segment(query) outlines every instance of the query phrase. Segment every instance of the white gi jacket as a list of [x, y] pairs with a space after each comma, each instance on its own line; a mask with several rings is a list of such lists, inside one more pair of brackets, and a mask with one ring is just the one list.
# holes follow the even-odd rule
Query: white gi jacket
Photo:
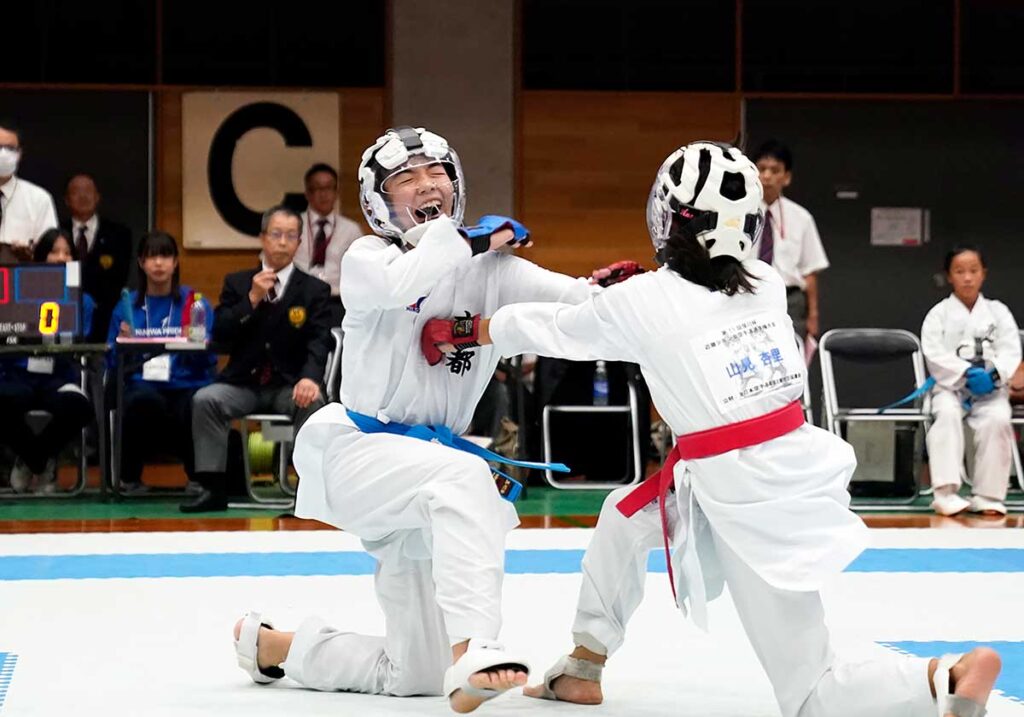
[[383, 420], [410, 424], [442, 424], [461, 435], [468, 427], [477, 404], [503, 354], [493, 346], [477, 347], [446, 355], [441, 364], [431, 367], [421, 353], [420, 338], [426, 320], [478, 314], [488, 317], [504, 305], [527, 300], [575, 303], [586, 300], [593, 290], [587, 281], [551, 272], [513, 255], [491, 251], [475, 256], [448, 217], [432, 221], [414, 250], [404, 252], [393, 243], [371, 234], [354, 241], [342, 259], [341, 282], [345, 289], [344, 346], [342, 360], [341, 406], [333, 403], [317, 412], [305, 423], [295, 445], [295, 464], [303, 467], [296, 505], [296, 515], [337, 525], [325, 500], [322, 455], [335, 431], [356, 429], [345, 412], [345, 408]]
[[[777, 273], [761, 261], [750, 260], [744, 265], [758, 277], [757, 293], [728, 296], [691, 283], [666, 268], [629, 279], [576, 306], [549, 304], [523, 304], [502, 308], [493, 317], [489, 329], [496, 348], [505, 355], [528, 352], [579, 360], [619, 360], [639, 363], [658, 410], [678, 436], [764, 415], [801, 398], [806, 369], [795, 345], [791, 320], [786, 314], [785, 286]], [[867, 534], [863, 522], [848, 509], [849, 495], [846, 488], [856, 463], [851, 447], [831, 433], [807, 425], [769, 442], [707, 458], [680, 462], [674, 470], [680, 521], [675, 530], [677, 580], [680, 597], [689, 592], [695, 621], [701, 624], [705, 578], [717, 573], [708, 562], [715, 555], [708, 534], [689, 520], [691, 499], [700, 506], [693, 518], [707, 520], [718, 535], [767, 583], [784, 590], [813, 591], [851, 562], [866, 546]], [[712, 596], [719, 586], [708, 580], [707, 595]]]
[[975, 338], [981, 339], [982, 357], [994, 365], [1004, 384], [1008, 383], [1022, 360], [1021, 342], [1017, 324], [1008, 308], [1000, 301], [987, 299], [981, 294], [970, 311], [953, 293], [932, 308], [926, 316], [921, 329], [922, 348], [929, 372], [941, 388], [954, 391], [964, 388], [964, 375], [975, 353]]

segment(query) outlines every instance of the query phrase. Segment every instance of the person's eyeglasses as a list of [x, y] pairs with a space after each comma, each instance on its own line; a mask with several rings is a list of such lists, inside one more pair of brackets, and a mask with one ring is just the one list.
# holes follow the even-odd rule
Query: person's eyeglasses
[[286, 239], [290, 241], [297, 241], [299, 238], [299, 231], [290, 231], [286, 232], [279, 230], [272, 230], [266, 233], [268, 237], [275, 241], [279, 241], [283, 239]]

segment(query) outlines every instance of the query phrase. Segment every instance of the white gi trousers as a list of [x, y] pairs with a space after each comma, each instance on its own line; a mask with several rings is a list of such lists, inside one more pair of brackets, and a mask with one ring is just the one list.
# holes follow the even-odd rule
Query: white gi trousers
[[287, 676], [310, 688], [396, 695], [441, 694], [443, 674], [452, 661], [450, 645], [468, 638], [496, 638], [500, 628], [505, 535], [516, 523], [514, 508], [498, 495], [488, 464], [478, 457], [434, 443], [392, 434], [364, 434], [352, 428], [331, 426], [335, 433], [323, 455], [324, 489], [332, 520], [363, 539], [364, 546], [378, 561], [375, 584], [378, 600], [385, 614], [386, 637], [372, 637], [338, 630], [313, 617], [301, 623], [283, 667]]
[[926, 436], [932, 487], [951, 485], [960, 487], [965, 445], [963, 422], [965, 418], [973, 433], [975, 456], [972, 474], [973, 494], [1001, 501], [1005, 500], [1008, 488], [1014, 438], [1011, 422], [1011, 409], [1006, 390], [1000, 389], [981, 399], [975, 399], [970, 412], [965, 412], [958, 393], [937, 386], [932, 393], [933, 422]]
[[[711, 529], [718, 564], [748, 637], [772, 685], [783, 717], [931, 717], [936, 709], [927, 678], [928, 659], [895, 656], [858, 663], [846, 663], [833, 656], [819, 592], [783, 591], [764, 582], [717, 534]], [[646, 508], [627, 519], [614, 507], [632, 488], [621, 488], [612, 492], [604, 502], [599, 521], [583, 561], [583, 579], [573, 631], [574, 642], [595, 652], [610, 655], [621, 646], [629, 618], [642, 600], [649, 550], [663, 546], [659, 511]], [[676, 502], [668, 500], [669, 524], [674, 531]]]

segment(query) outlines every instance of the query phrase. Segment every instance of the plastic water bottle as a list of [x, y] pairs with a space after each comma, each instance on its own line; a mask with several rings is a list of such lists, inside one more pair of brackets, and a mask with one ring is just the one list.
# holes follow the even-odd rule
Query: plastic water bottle
[[593, 406], [607, 406], [609, 403], [609, 388], [607, 367], [606, 362], [600, 359], [596, 363], [593, 382]]
[[189, 317], [188, 340], [195, 342], [204, 342], [206, 339], [206, 310], [202, 300], [202, 294], [196, 292], [189, 312]]

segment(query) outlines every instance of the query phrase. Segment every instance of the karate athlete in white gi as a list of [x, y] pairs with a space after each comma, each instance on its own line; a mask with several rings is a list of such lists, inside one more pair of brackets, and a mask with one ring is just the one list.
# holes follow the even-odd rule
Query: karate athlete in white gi
[[[922, 346], [928, 369], [936, 384], [932, 390], [933, 423], [926, 436], [934, 498], [932, 506], [941, 515], [954, 515], [965, 510], [1004, 515], [1014, 440], [1008, 384], [1021, 361], [1021, 344], [1017, 325], [1009, 309], [1003, 303], [983, 297], [981, 290], [986, 274], [986, 265], [980, 249], [965, 246], [956, 248], [947, 255], [944, 268], [954, 293], [932, 308], [924, 320], [921, 332]], [[968, 501], [959, 495], [964, 458], [964, 423], [965, 419], [973, 431], [975, 455], [972, 477], [972, 499]]]
[[359, 536], [378, 564], [374, 586], [387, 623], [384, 637], [340, 631], [315, 618], [305, 620], [294, 634], [273, 630], [253, 612], [236, 625], [236, 647], [242, 667], [259, 683], [287, 676], [309, 688], [395, 695], [447, 695], [455, 712], [468, 712], [503, 691], [526, 683], [528, 667], [496, 641], [500, 627], [505, 535], [519, 523], [513, 505], [501, 497], [486, 460], [443, 444], [464, 431], [501, 355], [491, 347], [466, 347], [431, 367], [421, 353], [420, 336], [429, 317], [490, 315], [503, 305], [526, 300], [579, 303], [593, 292], [588, 282], [549, 272], [497, 248], [529, 240], [522, 225], [499, 217], [460, 233], [466, 194], [459, 157], [443, 138], [426, 130], [404, 127], [389, 131], [364, 153], [358, 174], [365, 218], [376, 234], [357, 239], [343, 256], [341, 274], [346, 309], [341, 404], [328, 405], [310, 418], [296, 437], [294, 462], [301, 477], [295, 515], [320, 520]]
[[[866, 527], [848, 508], [847, 485], [856, 464], [852, 449], [835, 435], [804, 423], [800, 405], [806, 368], [796, 349], [783, 281], [768, 265], [749, 257], [760, 223], [761, 190], [755, 166], [735, 148], [701, 141], [671, 154], [659, 170], [648, 204], [649, 229], [663, 268], [612, 287], [577, 306], [535, 303], [504, 307], [480, 324], [480, 341], [509, 356], [525, 352], [577, 360], [615, 360], [639, 363], [661, 415], [680, 438], [661, 473], [639, 486], [614, 490], [606, 500], [582, 566], [583, 580], [573, 632], [576, 648], [545, 675], [544, 684], [527, 689], [527, 694], [588, 704], [602, 702], [600, 679], [603, 664], [623, 643], [626, 624], [642, 598], [649, 549], [673, 544], [673, 588], [698, 624], [706, 626], [706, 603], [727, 583], [743, 625], [772, 684], [784, 717], [911, 715], [979, 716], [1000, 667], [998, 654], [982, 647], [965, 656], [931, 660], [896, 656], [855, 664], [833, 656], [819, 591], [826, 580], [847, 566], [865, 547]], [[699, 714], [699, 705], [681, 711]], [[440, 333], [430, 324], [428, 336]]]

